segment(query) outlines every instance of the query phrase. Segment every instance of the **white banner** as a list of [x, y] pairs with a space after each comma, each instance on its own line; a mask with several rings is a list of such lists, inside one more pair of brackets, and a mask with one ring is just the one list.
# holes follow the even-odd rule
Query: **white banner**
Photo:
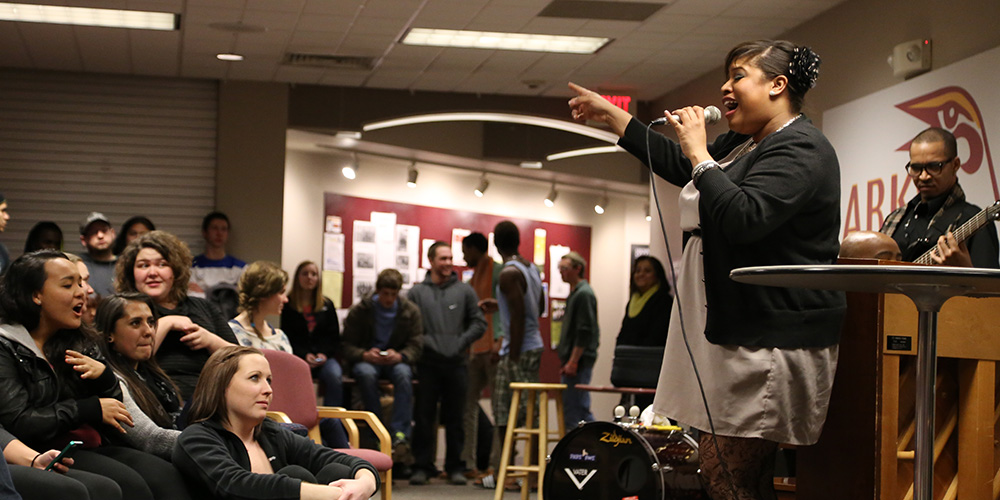
[[[1000, 94], [997, 89], [1000, 72], [1000, 48], [996, 48], [827, 111], [823, 116], [823, 130], [837, 151], [842, 175], [841, 236], [857, 230], [878, 230], [885, 217], [894, 209], [905, 204], [918, 193], [905, 171], [910, 140], [923, 129], [934, 126], [949, 130], [956, 136], [962, 165], [958, 178], [969, 202], [984, 208], [1000, 198], [1000, 186], [994, 160], [991, 156], [988, 132], [1000, 130]], [[994, 132], [993, 140], [1000, 141], [1000, 132]]]

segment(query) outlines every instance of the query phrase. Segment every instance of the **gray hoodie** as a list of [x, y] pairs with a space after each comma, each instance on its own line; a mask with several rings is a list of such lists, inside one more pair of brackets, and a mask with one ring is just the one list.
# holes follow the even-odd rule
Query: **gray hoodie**
[[434, 284], [429, 273], [424, 281], [413, 286], [406, 297], [416, 304], [422, 313], [424, 350], [420, 362], [425, 363], [445, 362], [465, 363], [468, 357], [468, 348], [486, 331], [486, 322], [483, 314], [478, 305], [478, 298], [472, 287], [459, 281], [455, 272], [441, 285]]

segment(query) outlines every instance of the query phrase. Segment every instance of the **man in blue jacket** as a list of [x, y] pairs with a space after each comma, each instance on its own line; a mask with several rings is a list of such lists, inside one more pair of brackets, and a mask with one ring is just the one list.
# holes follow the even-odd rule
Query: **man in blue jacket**
[[465, 465], [460, 456], [464, 445], [463, 414], [468, 383], [468, 347], [486, 331], [486, 322], [478, 304], [478, 298], [472, 287], [459, 281], [453, 270], [452, 251], [447, 243], [438, 241], [429, 248], [428, 255], [432, 267], [424, 281], [413, 286], [407, 297], [420, 308], [424, 333], [424, 351], [416, 366], [419, 379], [414, 415], [413, 449], [415, 453], [414, 471], [410, 478], [411, 485], [426, 484], [429, 476], [437, 470], [434, 464], [435, 417], [439, 400], [441, 405], [440, 418], [446, 429], [446, 446], [445, 469], [452, 484], [466, 484]]

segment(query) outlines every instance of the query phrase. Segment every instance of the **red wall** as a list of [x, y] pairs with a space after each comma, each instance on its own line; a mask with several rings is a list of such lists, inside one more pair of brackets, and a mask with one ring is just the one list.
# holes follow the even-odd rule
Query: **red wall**
[[[586, 261], [590, 263], [591, 228], [492, 215], [460, 210], [453, 210], [324, 193], [325, 215], [341, 216], [343, 231], [345, 235], [345, 256], [353, 255], [353, 220], [370, 220], [371, 211], [396, 213], [397, 224], [420, 226], [420, 239], [434, 239], [450, 242], [453, 228], [466, 229], [488, 235], [497, 223], [508, 219], [518, 226], [521, 237], [520, 254], [529, 260], [533, 260], [534, 250], [534, 232], [536, 228], [546, 229], [546, 260], [543, 270], [543, 281], [547, 283], [549, 270], [548, 247], [554, 245], [567, 246], [581, 254]], [[550, 327], [549, 318], [540, 318], [540, 328], [546, 348], [541, 362], [541, 381], [546, 382], [559, 382], [559, 362], [554, 350], [550, 348]], [[342, 304], [350, 304], [353, 287], [352, 266], [346, 265], [345, 270]], [[456, 266], [456, 273], [466, 268]], [[544, 209], [539, 202], [539, 210]]]

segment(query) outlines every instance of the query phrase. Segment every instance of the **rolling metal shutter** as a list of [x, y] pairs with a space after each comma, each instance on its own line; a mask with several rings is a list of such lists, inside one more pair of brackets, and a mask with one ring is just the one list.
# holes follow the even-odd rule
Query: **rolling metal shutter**
[[216, 81], [16, 70], [0, 70], [0, 190], [7, 198], [11, 220], [0, 239], [7, 246], [13, 258], [21, 254], [28, 231], [37, 221], [52, 220], [64, 230], [64, 251], [83, 252], [79, 240], [79, 224], [90, 211], [101, 211], [109, 218], [117, 232], [124, 221], [134, 215], [146, 215], [160, 229], [174, 233], [189, 244], [196, 255], [203, 245], [200, 233], [201, 218], [215, 207], [217, 106], [218, 88]]

